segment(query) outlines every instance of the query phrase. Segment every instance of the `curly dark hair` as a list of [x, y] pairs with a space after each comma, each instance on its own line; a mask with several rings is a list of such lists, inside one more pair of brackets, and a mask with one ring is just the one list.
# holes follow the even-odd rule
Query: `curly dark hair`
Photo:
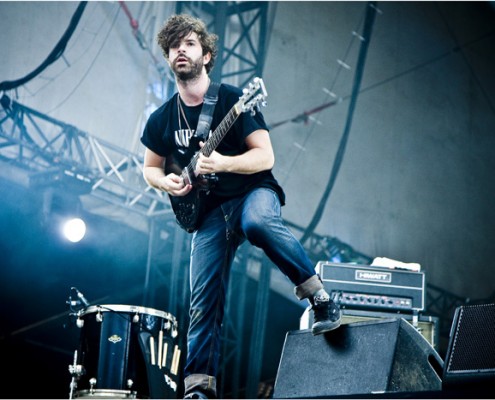
[[211, 60], [205, 67], [208, 74], [211, 71], [214, 65], [217, 54], [217, 48], [216, 43], [218, 36], [208, 32], [205, 23], [201, 20], [186, 14], [180, 14], [169, 17], [164, 26], [157, 35], [157, 41], [162, 50], [164, 56], [168, 61], [169, 52], [170, 48], [179, 44], [181, 40], [193, 32], [197, 34], [203, 50], [203, 55], [207, 55], [208, 51], [211, 55]]

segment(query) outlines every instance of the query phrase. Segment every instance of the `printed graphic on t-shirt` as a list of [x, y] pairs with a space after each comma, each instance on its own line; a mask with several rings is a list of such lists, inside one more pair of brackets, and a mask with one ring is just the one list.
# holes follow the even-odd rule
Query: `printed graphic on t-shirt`
[[179, 129], [181, 130], [176, 130], [174, 135], [175, 137], [175, 142], [180, 153], [183, 154], [186, 152], [188, 147], [189, 147], [190, 139], [194, 134], [195, 130], [183, 129]]
[[[184, 154], [188, 151], [189, 146], [191, 137], [195, 134], [196, 130], [183, 129], [179, 129], [174, 132], [175, 141], [179, 153]], [[211, 132], [211, 130], [210, 129], [208, 137], [210, 136]]]

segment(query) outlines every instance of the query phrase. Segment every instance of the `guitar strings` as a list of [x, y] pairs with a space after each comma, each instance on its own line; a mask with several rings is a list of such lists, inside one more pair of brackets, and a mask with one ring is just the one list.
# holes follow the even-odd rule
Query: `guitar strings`
[[[191, 174], [195, 169], [198, 158], [200, 153], [209, 156], [217, 146], [221, 140], [224, 136], [229, 127], [235, 122], [241, 113], [238, 111], [239, 102], [231, 108], [231, 109], [220, 123], [211, 137], [205, 142], [205, 146], [191, 158], [191, 160], [185, 169]], [[191, 131], [190, 127], [181, 103], [180, 95], [178, 94], [177, 102], [178, 108], [179, 129], [181, 129], [181, 120], [180, 115], [182, 115], [184, 119], [189, 130]], [[215, 134], [222, 131], [226, 131], [219, 136], [215, 136]], [[249, 103], [257, 104], [259, 100], [258, 101]]]

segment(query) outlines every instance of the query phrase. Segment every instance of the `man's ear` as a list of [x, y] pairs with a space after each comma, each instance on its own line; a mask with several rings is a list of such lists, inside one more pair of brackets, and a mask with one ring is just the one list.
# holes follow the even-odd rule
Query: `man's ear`
[[211, 53], [209, 52], [207, 53], [203, 56], [203, 65], [207, 65], [210, 62], [211, 58]]

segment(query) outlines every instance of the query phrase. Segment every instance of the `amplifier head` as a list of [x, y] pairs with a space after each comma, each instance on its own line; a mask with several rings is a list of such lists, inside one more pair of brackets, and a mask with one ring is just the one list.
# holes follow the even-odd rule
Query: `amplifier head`
[[384, 310], [394, 310], [402, 312], [418, 312], [424, 310], [425, 298], [425, 278], [424, 273], [378, 267], [365, 265], [333, 263], [321, 261], [316, 264], [316, 271], [319, 275], [327, 292], [331, 293], [341, 306], [345, 306], [353, 308]]

